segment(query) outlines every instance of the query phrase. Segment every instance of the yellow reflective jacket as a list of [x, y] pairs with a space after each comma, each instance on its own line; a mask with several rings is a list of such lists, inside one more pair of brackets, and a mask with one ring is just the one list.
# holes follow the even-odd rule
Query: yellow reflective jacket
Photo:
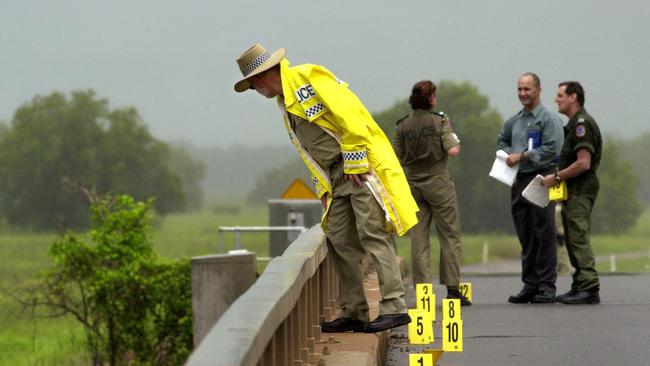
[[[319, 197], [329, 192], [330, 201], [332, 196], [332, 188], [329, 176], [301, 146], [290, 125], [287, 113], [291, 113], [318, 125], [340, 143], [345, 174], [357, 174], [368, 173], [367, 184], [375, 197], [385, 211], [387, 222], [401, 236], [417, 223], [416, 213], [419, 209], [412, 196], [402, 168], [388, 139], [358, 98], [348, 87], [347, 83], [337, 79], [335, 75], [320, 65], [307, 64], [290, 67], [288, 59], [282, 59], [281, 64], [281, 72], [283, 97], [278, 97], [278, 104], [285, 113], [284, 118], [286, 127], [293, 143], [312, 174], [314, 183]], [[327, 213], [322, 217], [324, 227]]]

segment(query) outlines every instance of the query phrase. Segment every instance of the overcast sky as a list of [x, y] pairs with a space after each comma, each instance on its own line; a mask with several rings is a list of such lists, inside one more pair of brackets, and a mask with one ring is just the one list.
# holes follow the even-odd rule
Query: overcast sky
[[586, 107], [607, 133], [628, 138], [650, 130], [645, 119], [650, 115], [650, 4], [646, 1], [563, 0], [435, 1], [354, 1], [262, 1], [65, 0], [0, 0], [0, 119], [10, 122], [16, 108], [38, 95], [82, 89], [94, 89], [100, 97], [109, 98], [111, 107], [136, 106], [155, 137], [172, 142], [189, 142], [201, 147], [289, 143], [275, 103], [252, 92], [234, 94], [233, 85], [241, 75], [234, 60], [253, 43], [260, 42], [270, 51], [286, 46], [288, 59], [294, 64], [311, 63], [323, 64], [347, 82], [371, 111], [379, 111], [407, 96], [413, 83], [421, 79], [472, 81], [506, 119], [520, 108], [516, 95], [517, 76], [530, 70], [542, 77], [542, 103], [555, 111], [554, 97], [557, 83], [571, 78], [583, 82], [587, 95]]

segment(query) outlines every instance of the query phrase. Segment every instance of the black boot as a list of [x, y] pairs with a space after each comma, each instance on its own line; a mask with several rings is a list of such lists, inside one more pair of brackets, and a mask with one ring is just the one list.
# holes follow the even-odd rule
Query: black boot
[[449, 288], [448, 286], [447, 293], [448, 291], [447, 299], [459, 299], [461, 304], [461, 306], [470, 306], [472, 305], [471, 301], [464, 296], [460, 292], [457, 288]]
[[537, 293], [536, 293], [531, 301], [533, 303], [553, 303], [557, 300], [555, 296], [556, 292], [555, 286], [550, 286], [545, 284], [541, 284], [539, 288]]
[[411, 319], [409, 315], [405, 313], [401, 314], [386, 314], [378, 316], [376, 319], [368, 323], [368, 324], [364, 330], [365, 333], [374, 333], [393, 328], [410, 323]]
[[562, 302], [563, 299], [574, 295], [578, 292], [572, 288], [571, 290], [563, 294], [556, 296], [556, 301], [558, 302]]
[[571, 295], [565, 296], [558, 300], [560, 302], [564, 304], [599, 304], [600, 302], [599, 291], [597, 290], [592, 291], [586, 290], [578, 291]]
[[516, 304], [523, 304], [528, 303], [532, 301], [535, 295], [535, 292], [529, 291], [524, 289], [517, 294], [509, 296], [508, 301], [508, 302]]
[[321, 322], [320, 324], [322, 332], [327, 333], [331, 333], [346, 332], [350, 331], [355, 332], [363, 332], [367, 324], [366, 322], [348, 318], [340, 317], [328, 322]]

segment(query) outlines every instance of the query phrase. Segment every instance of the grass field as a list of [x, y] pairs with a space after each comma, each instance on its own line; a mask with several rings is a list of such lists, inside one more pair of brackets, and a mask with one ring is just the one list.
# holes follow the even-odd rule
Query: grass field
[[[88, 355], [85, 350], [83, 329], [71, 318], [31, 318], [12, 299], [0, 294], [0, 365], [89, 365]], [[258, 207], [238, 210], [230, 210], [172, 215], [156, 220], [152, 234], [152, 240], [158, 253], [168, 258], [189, 257], [217, 253], [221, 244], [217, 226], [252, 225], [268, 225], [268, 207]], [[56, 234], [37, 234], [3, 231], [0, 235], [0, 285], [10, 287], [33, 278], [48, 267], [47, 249], [56, 238]], [[650, 272], [650, 212], [646, 211], [632, 231], [626, 235], [614, 236], [595, 236], [591, 239], [597, 256], [615, 254], [622, 257], [616, 261], [617, 272]], [[463, 240], [463, 264], [469, 264], [481, 262], [484, 244], [488, 243], [490, 260], [518, 259], [519, 245], [515, 237], [510, 235], [464, 235]], [[244, 233], [241, 238], [242, 246], [261, 256], [268, 256], [268, 233]], [[410, 238], [397, 238], [398, 253], [410, 261]], [[227, 233], [224, 237], [226, 251], [235, 247], [235, 234]], [[432, 236], [434, 264], [438, 261], [437, 240]], [[609, 271], [610, 265], [609, 261], [597, 263], [598, 269], [603, 272]], [[622, 253], [642, 253], [638, 258], [623, 258]]]

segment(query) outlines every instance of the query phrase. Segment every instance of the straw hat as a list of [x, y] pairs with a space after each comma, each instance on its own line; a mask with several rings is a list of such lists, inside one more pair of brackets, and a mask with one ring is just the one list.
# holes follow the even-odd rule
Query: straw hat
[[256, 75], [269, 69], [278, 64], [283, 59], [286, 52], [286, 48], [281, 48], [270, 54], [259, 44], [255, 44], [243, 53], [237, 60], [237, 62], [244, 78], [236, 83], [234, 86], [235, 92], [243, 92], [250, 89], [251, 85], [248, 79], [252, 76]]

